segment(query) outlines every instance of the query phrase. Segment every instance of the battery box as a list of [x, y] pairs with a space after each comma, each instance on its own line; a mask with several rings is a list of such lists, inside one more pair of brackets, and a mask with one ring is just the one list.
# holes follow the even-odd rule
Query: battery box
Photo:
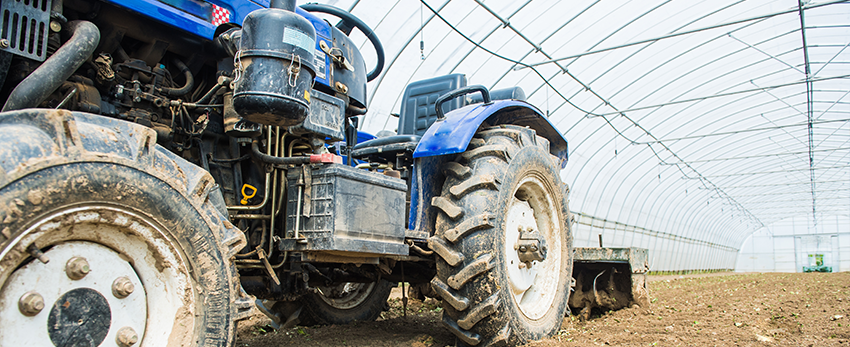
[[339, 164], [312, 164], [289, 170], [287, 177], [286, 237], [281, 240], [281, 251], [321, 251], [343, 256], [408, 255], [408, 247], [404, 242], [405, 230], [406, 182], [400, 179]]

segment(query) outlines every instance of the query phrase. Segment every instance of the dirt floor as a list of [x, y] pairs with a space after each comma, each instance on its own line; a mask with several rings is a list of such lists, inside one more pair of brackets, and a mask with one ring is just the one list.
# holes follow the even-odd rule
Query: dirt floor
[[[648, 284], [652, 302], [649, 310], [635, 307], [613, 312], [595, 312], [589, 321], [583, 322], [574, 317], [565, 317], [560, 331], [552, 338], [531, 343], [526, 346], [591, 346], [595, 345], [640, 346], [850, 346], [850, 272], [825, 274], [817, 273], [716, 274], [697, 276], [650, 276]], [[268, 326], [269, 321], [260, 314], [239, 324], [239, 334], [236, 347], [301, 346], [455, 346], [455, 337], [441, 326], [439, 302], [429, 299], [424, 302], [410, 300], [406, 319], [403, 315], [397, 287], [390, 301], [390, 307], [377, 322], [363, 322], [345, 326], [298, 327], [278, 332]]]

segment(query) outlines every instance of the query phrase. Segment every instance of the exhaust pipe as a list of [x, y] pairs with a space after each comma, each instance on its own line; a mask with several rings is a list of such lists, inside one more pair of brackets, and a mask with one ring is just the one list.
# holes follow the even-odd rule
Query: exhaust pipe
[[2, 109], [2, 112], [36, 107], [58, 88], [92, 55], [100, 40], [100, 31], [92, 22], [77, 20], [68, 23], [68, 28], [72, 34], [71, 38], [64, 44], [49, 58], [14, 89]]

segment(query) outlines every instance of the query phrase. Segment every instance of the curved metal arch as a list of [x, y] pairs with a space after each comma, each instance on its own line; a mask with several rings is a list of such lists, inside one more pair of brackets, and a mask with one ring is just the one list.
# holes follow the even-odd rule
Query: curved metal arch
[[[731, 50], [722, 49], [701, 59], [688, 76], [664, 76], [660, 73], [683, 70], [677, 59], [664, 54], [665, 63], [656, 62], [647, 69], [612, 82], [611, 76], [630, 66], [645, 64], [637, 59], [658, 52], [653, 40], [627, 51], [626, 58], [612, 59], [588, 67], [583, 63], [579, 74], [562, 75], [557, 69], [547, 70], [544, 75], [531, 70], [517, 71], [510, 66], [497, 73], [494, 88], [509, 79], [533, 91], [528, 95], [539, 100], [544, 88], [556, 98], [561, 98], [550, 113], [554, 123], [574, 138], [574, 169], [562, 174], [574, 187], [575, 206], [606, 218], [657, 229], [669, 229], [680, 235], [708, 238], [733, 245], [763, 227], [739, 227], [731, 216], [741, 216], [740, 208], [762, 206], [779, 206], [780, 202], [772, 202], [758, 195], [781, 191], [778, 187], [752, 187], [721, 192], [722, 200], [712, 201], [711, 208], [703, 208], [699, 205], [716, 191], [737, 185], [759, 185], [763, 172], [776, 171], [777, 164], [796, 169], [802, 156], [793, 153], [805, 147], [798, 141], [805, 128], [792, 126], [803, 107], [799, 88], [775, 89], [773, 83], [760, 81], [787, 81], [789, 72], [801, 66], [794, 55], [803, 48], [787, 42], [799, 28], [782, 31], [773, 41], [765, 40], [766, 29], [789, 21], [751, 19], [719, 31], [747, 32], [729, 39], [741, 53], [730, 53], [739, 61], [719, 68], [712, 60], [723, 61]], [[600, 225], [614, 242], [636, 242], [656, 248], [669, 243], [674, 249], [665, 262], [688, 259], [688, 266], [700, 266], [702, 260], [685, 258], [685, 252], [704, 249], [697, 244], [661, 241], [658, 237], [632, 233], [628, 227]], [[842, 93], [820, 91], [836, 88], [837, 81], [823, 82], [810, 100], [823, 120], [832, 121], [844, 108]], [[515, 38], [494, 50], [501, 53], [518, 46], [517, 38], [523, 39], [532, 47], [542, 45], [527, 38], [556, 35], [566, 24], [553, 31], [526, 23], [521, 29], [514, 26], [503, 32]], [[847, 142], [841, 127], [848, 123], [835, 122], [813, 127], [814, 141], [825, 151]], [[815, 41], [807, 47], [825, 46], [814, 71], [838, 71], [822, 67], [845, 62], [842, 52], [850, 44]], [[704, 100], [681, 101], [698, 93], [738, 92], [750, 82], [733, 79], [744, 74], [753, 78], [760, 89], [741, 97], [713, 96]], [[672, 102], [661, 103], [659, 108], [638, 112], [627, 108], [623, 112], [609, 106], [611, 102], [640, 107], [646, 100], [675, 101], [686, 105], [666, 109]], [[817, 152], [816, 163], [827, 167], [837, 166], [848, 152]], [[614, 109], [612, 113], [631, 112], [627, 116], [610, 117], [603, 122], [590, 122], [585, 116], [588, 105], [596, 112]], [[695, 44], [705, 47], [707, 39], [722, 40], [724, 35], [701, 35], [694, 43], [671, 51], [684, 57]], [[498, 29], [485, 29], [486, 36], [460, 55], [461, 62], [490, 40]], [[575, 31], [589, 33], [599, 24], [598, 13], [578, 15], [591, 20], [576, 27]], [[750, 158], [733, 159], [735, 150], [723, 144], [731, 140], [755, 154]], [[724, 266], [735, 261], [735, 253], [707, 248], [706, 253], [716, 253], [724, 259], [713, 259]], [[646, 166], [641, 161], [679, 162], [683, 174], [674, 173], [677, 168]], [[622, 147], [620, 140], [612, 141], [612, 136], [654, 144], [641, 148]], [[841, 168], [818, 171], [819, 178], [840, 178]], [[705, 129], [713, 132], [742, 129], [746, 132], [700, 137]], [[724, 13], [720, 6], [736, 8], [737, 2], [706, 6], [707, 10]], [[471, 64], [475, 75], [484, 73], [489, 57], [478, 64]], [[520, 11], [521, 19], [539, 14], [538, 8], [528, 7]], [[620, 13], [626, 17], [617, 23], [633, 22], [642, 12]], [[506, 65], [525, 66], [532, 55], [524, 50], [520, 62]], [[789, 182], [801, 182], [805, 173], [793, 171]], [[735, 204], [735, 195], [757, 195], [729, 207], [725, 203]], [[774, 223], [778, 217], [758, 212], [766, 223]], [[777, 152], [791, 153], [775, 158], [769, 155], [771, 146], [776, 146]], [[660, 183], [651, 179], [659, 169], [666, 174]], [[821, 24], [813, 20], [805, 29], [816, 32]], [[621, 151], [617, 159], [610, 152], [615, 141]], [[658, 77], [659, 85], [651, 86], [642, 80]], [[582, 42], [583, 47], [605, 41], [597, 39]], [[433, 50], [446, 50], [446, 42], [440, 42]], [[819, 192], [820, 199], [841, 195]], [[550, 44], [544, 52], [561, 52]], [[502, 18], [492, 11], [481, 16]], [[698, 81], [679, 88], [686, 79]], [[644, 88], [638, 93], [629, 92], [636, 87]], [[602, 199], [610, 199], [615, 204], [605, 204]], [[717, 20], [709, 19], [703, 23], [710, 25]], [[689, 137], [688, 141], [667, 139]], [[593, 86], [589, 93], [581, 94], [589, 86]], [[758, 206], [753, 201], [767, 201]], [[599, 229], [587, 228], [589, 234]], [[455, 61], [453, 71], [461, 65]], [[689, 190], [688, 196], [678, 190]], [[783, 45], [772, 47], [774, 41]], [[701, 191], [699, 187], [714, 188]], [[780, 65], [777, 60], [790, 63]]]

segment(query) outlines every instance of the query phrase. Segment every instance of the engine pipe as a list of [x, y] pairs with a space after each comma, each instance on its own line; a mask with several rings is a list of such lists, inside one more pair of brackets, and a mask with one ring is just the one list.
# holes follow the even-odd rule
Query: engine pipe
[[260, 151], [258, 144], [255, 140], [251, 147], [253, 157], [261, 162], [277, 166], [294, 165], [316, 163], [341, 163], [341, 157], [331, 153], [313, 154], [308, 156], [286, 157], [279, 157], [265, 154]]
[[184, 74], [185, 80], [184, 86], [177, 88], [162, 87], [161, 90], [164, 93], [170, 96], [181, 96], [186, 94], [191, 90], [194, 85], [194, 79], [192, 74], [189, 68], [180, 60], [175, 58], [171, 62]]
[[50, 57], [17, 86], [12, 92], [2, 109], [3, 112], [36, 107], [61, 86], [92, 54], [99, 43], [100, 37], [100, 32], [96, 25], [87, 21], [78, 20], [69, 22], [67, 26], [72, 35], [70, 39], [64, 44]]

